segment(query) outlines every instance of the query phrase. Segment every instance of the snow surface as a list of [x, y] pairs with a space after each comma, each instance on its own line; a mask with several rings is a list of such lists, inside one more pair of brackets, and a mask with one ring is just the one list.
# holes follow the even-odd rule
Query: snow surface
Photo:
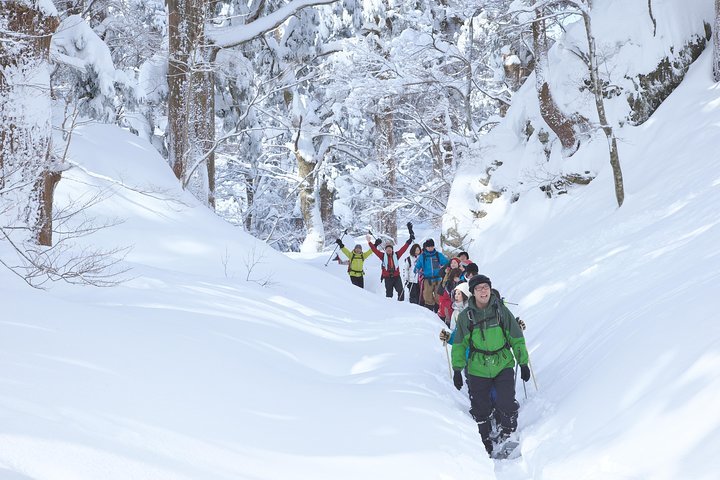
[[720, 85], [711, 82], [710, 53], [706, 52], [690, 71], [684, 83], [643, 126], [623, 129], [622, 158], [627, 190], [624, 207], [615, 208], [609, 171], [603, 170], [590, 185], [550, 201], [528, 193], [478, 235], [470, 253], [528, 324], [527, 339], [540, 390], [528, 383], [526, 400], [519, 384], [522, 459], [495, 463], [486, 457], [468, 411], [467, 395], [452, 388], [444, 350], [437, 339], [441, 323], [425, 309], [381, 297], [375, 258], [369, 258], [368, 293], [351, 286], [341, 265], [323, 265], [330, 253], [293, 259], [277, 253], [217, 218], [180, 189], [169, 168], [147, 142], [111, 126], [83, 126], [75, 136], [70, 158], [76, 167], [65, 173], [56, 193], [60, 204], [100, 191], [107, 197], [91, 211], [101, 219], [122, 217], [126, 222], [100, 232], [87, 241], [103, 247], [133, 246], [126, 260], [133, 269], [123, 286], [103, 289], [56, 284], [47, 292], [31, 290], [6, 270], [0, 270], [3, 303], [0, 331], [0, 479], [75, 480], [120, 479], [508, 479], [716, 479], [720, 445], [720, 334], [715, 313], [720, 269], [720, 163], [715, 142], [720, 134]]

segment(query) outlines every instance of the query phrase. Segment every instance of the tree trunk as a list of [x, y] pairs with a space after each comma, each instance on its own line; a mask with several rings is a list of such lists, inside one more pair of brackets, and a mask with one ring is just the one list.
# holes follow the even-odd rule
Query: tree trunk
[[393, 151], [395, 145], [394, 132], [394, 116], [391, 107], [385, 107], [380, 114], [376, 115], [375, 121], [377, 128], [376, 144], [378, 161], [380, 162], [383, 178], [383, 184], [382, 188], [385, 194], [385, 205], [379, 219], [380, 226], [379, 230], [397, 241], [397, 211], [393, 201], [397, 191], [396, 164]]
[[320, 190], [319, 194], [320, 202], [320, 212], [323, 225], [327, 226], [331, 224], [334, 214], [333, 204], [335, 197], [334, 191], [330, 190], [327, 179], [324, 175], [320, 183]]
[[306, 231], [306, 237], [302, 247], [302, 251], [309, 252], [321, 252], [324, 245], [324, 226], [321, 218], [318, 185], [317, 162], [315, 158], [306, 158], [307, 148], [301, 149], [300, 145], [301, 141], [305, 146], [311, 145], [312, 140], [308, 138], [309, 132], [303, 130], [302, 120], [301, 118], [295, 143], [295, 155], [298, 162], [298, 176], [301, 183], [299, 192], [300, 208]]
[[[173, 171], [184, 187], [191, 184], [191, 176], [195, 177], [191, 188], [198, 199], [214, 208], [215, 172], [214, 156], [215, 130], [214, 105], [214, 77], [211, 66], [217, 51], [205, 48], [204, 25], [209, 3], [205, 0], [167, 0], [169, 47], [168, 74], [168, 125], [167, 129], [168, 159]], [[198, 162], [206, 164], [202, 169]]]
[[612, 168], [615, 188], [616, 199], [618, 207], [622, 206], [624, 199], [624, 186], [617, 145], [612, 126], [609, 123], [605, 112], [603, 96], [599, 78], [599, 72], [596, 53], [595, 41], [592, 31], [591, 19], [588, 12], [583, 12], [583, 20], [585, 25], [588, 44], [589, 70], [592, 89], [595, 99], [596, 107], [601, 127], [608, 140], [608, 144], [610, 157], [610, 163]]
[[189, 0], [167, 0], [169, 48], [167, 80], [168, 84], [168, 122], [167, 126], [168, 160], [176, 176], [180, 180], [184, 179], [188, 141], [189, 127], [189, 110], [187, 106], [187, 101], [190, 97], [188, 89], [189, 77], [189, 62], [192, 42], [189, 33], [189, 14], [187, 6]]
[[51, 156], [51, 105], [50, 100], [49, 51], [51, 37], [60, 22], [55, 11], [49, 11], [47, 7], [16, 0], [6, 0], [3, 6], [4, 26], [11, 34], [13, 41], [0, 42], [0, 125], [2, 129], [0, 136], [0, 175], [3, 185], [17, 187], [14, 199], [18, 214], [22, 214], [34, 240], [39, 244], [50, 246], [52, 242], [52, 207], [54, 187], [60, 179], [60, 173]]
[[573, 155], [579, 147], [579, 143], [575, 129], [575, 122], [560, 110], [554, 99], [546, 78], [549, 70], [548, 47], [545, 22], [542, 18], [544, 14], [544, 9], [536, 9], [536, 20], [532, 23], [533, 41], [533, 47], [535, 59], [536, 87], [541, 114], [548, 126], [557, 136], [563, 148], [563, 155], [568, 157]]
[[715, 17], [713, 31], [713, 74], [715, 82], [720, 82], [720, 0], [715, 0]]

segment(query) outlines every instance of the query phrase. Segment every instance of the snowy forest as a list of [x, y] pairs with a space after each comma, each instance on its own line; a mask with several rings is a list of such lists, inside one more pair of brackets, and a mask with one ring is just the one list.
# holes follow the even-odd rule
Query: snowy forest
[[[720, 337], [714, 306], [720, 274], [720, 0], [0, 0], [0, 289], [5, 307], [0, 310], [0, 480], [159, 480], [381, 478], [618, 479], [717, 479], [716, 453], [720, 447]], [[535, 369], [531, 383], [516, 378], [521, 459], [494, 462], [485, 455], [465, 385], [457, 385], [437, 311], [412, 305], [409, 278], [403, 272], [397, 303], [382, 297], [389, 254], [364, 257], [364, 292], [352, 286], [352, 270], [334, 245], [367, 248], [366, 233], [389, 246], [416, 239], [408, 224], [449, 259], [465, 253], [520, 320]]]
[[[410, 217], [443, 228], [443, 245], [456, 250], [466, 249], [467, 224], [457, 218], [482, 219], [493, 200], [503, 195], [514, 201], [527, 190], [539, 188], [551, 197], [590, 183], [607, 164], [611, 165], [617, 205], [623, 202], [622, 160], [615, 131], [624, 124], [641, 125], [681, 80], [684, 73], [711, 40], [713, 19], [691, 14], [677, 2], [636, 1], [621, 9], [613, 2], [496, 0], [416, 2], [302, 0], [234, 2], [127, 0], [83, 0], [59, 2], [20, 0], [3, 2], [2, 31], [2, 137], [3, 199], [12, 198], [18, 221], [40, 245], [52, 245], [52, 193], [63, 172], [73, 166], [66, 147], [78, 125], [91, 121], [117, 125], [152, 143], [172, 169], [180, 185], [228, 221], [282, 251], [319, 251], [344, 229], [362, 233], [369, 229], [397, 238], [397, 224]], [[494, 140], [488, 140], [505, 118], [534, 159], [521, 164], [522, 173], [496, 182], [494, 173], [507, 161], [488, 151]], [[478, 205], [460, 209], [452, 207], [451, 190], [468, 188], [456, 173], [471, 164], [481, 185], [471, 186]], [[610, 143], [602, 161], [590, 165], [571, 162], [575, 152], [593, 141]], [[633, 42], [623, 43], [622, 16], [650, 25]], [[514, 103], [537, 103], [539, 108], [506, 117]]]

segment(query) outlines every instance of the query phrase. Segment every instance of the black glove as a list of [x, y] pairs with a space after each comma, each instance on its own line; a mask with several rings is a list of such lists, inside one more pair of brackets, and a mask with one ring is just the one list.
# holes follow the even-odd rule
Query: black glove
[[411, 237], [414, 239], [413, 224], [410, 222], [408, 222], [407, 225], [408, 231]]
[[409, 238], [408, 243], [412, 243], [415, 239], [415, 237], [412, 233]]
[[344, 248], [344, 245], [341, 239], [336, 239], [335, 243], [341, 248]]
[[521, 378], [524, 382], [528, 382], [530, 379], [531, 373], [530, 375], [530, 370], [528, 365], [522, 365], [520, 366], [521, 374]]
[[463, 383], [462, 374], [461, 370], [455, 370], [454, 373], [453, 378], [453, 382], [456, 388], [456, 389], [461, 390]]
[[383, 241], [379, 238], [377, 238], [374, 243], [375, 247], [378, 247], [382, 242]]

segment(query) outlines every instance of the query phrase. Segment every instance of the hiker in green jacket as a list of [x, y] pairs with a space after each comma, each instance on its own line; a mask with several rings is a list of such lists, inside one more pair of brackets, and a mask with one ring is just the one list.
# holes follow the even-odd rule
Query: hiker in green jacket
[[372, 250], [369, 249], [363, 253], [361, 244], [356, 244], [352, 252], [345, 247], [343, 243], [340, 239], [336, 239], [336, 242], [345, 256], [349, 259], [348, 272], [351, 282], [355, 285], [361, 288], [364, 288], [364, 261], [372, 254]]
[[[493, 448], [505, 442], [516, 429], [519, 405], [515, 398], [515, 379], [513, 370], [517, 362], [520, 366], [522, 380], [526, 382], [530, 379], [529, 358], [522, 330], [514, 316], [492, 288], [490, 279], [484, 275], [475, 275], [468, 282], [471, 295], [467, 308], [460, 313], [457, 319], [457, 329], [454, 336], [452, 350], [453, 381], [457, 389], [461, 389], [463, 384], [462, 371], [467, 367], [466, 378], [471, 404], [470, 413], [478, 424], [479, 432], [488, 454], [492, 454]], [[496, 437], [491, 437], [491, 419], [493, 408], [498, 430]], [[495, 400], [491, 399], [491, 390], [495, 387]]]

